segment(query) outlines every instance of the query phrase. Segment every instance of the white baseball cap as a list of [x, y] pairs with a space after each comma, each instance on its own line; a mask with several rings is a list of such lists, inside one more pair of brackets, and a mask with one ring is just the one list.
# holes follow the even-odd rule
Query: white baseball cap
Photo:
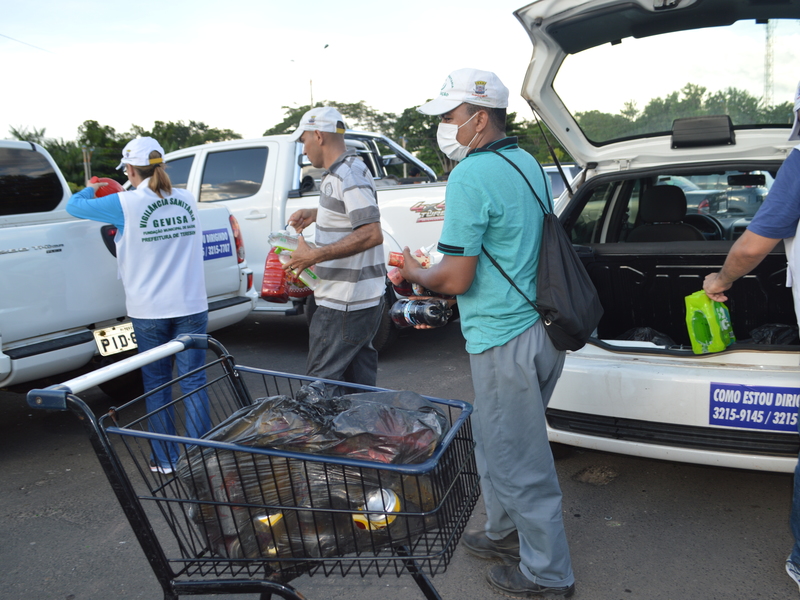
[[467, 103], [490, 108], [507, 108], [509, 92], [494, 72], [468, 68], [455, 70], [445, 79], [438, 96], [433, 100], [421, 106], [417, 110], [423, 114], [434, 115], [441, 115], [454, 109], [462, 103]]
[[[121, 162], [116, 169], [121, 169], [124, 165], [129, 164], [133, 166], [144, 167], [162, 163], [165, 152], [159, 143], [154, 139], [150, 137], [141, 137], [130, 141], [123, 149]], [[155, 150], [161, 154], [161, 158], [150, 158], [150, 153]]]
[[798, 119], [798, 110], [800, 110], [800, 82], [795, 93], [794, 102], [794, 122], [792, 130], [788, 140], [800, 140], [800, 122]]
[[344, 134], [345, 128], [344, 117], [335, 109], [331, 107], [317, 107], [306, 112], [301, 119], [298, 128], [291, 135], [291, 141], [297, 141], [301, 136], [304, 131], [317, 131]]

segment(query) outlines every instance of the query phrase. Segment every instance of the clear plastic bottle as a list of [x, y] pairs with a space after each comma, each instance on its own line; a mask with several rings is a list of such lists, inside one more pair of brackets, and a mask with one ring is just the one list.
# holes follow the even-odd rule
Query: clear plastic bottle
[[[302, 234], [293, 234], [286, 230], [280, 230], [269, 234], [268, 241], [275, 250], [281, 263], [285, 265], [291, 260], [291, 252], [297, 249], [299, 239]], [[319, 281], [319, 277], [309, 267], [299, 273], [295, 270], [291, 271], [302, 283], [312, 290], [315, 289]], [[313, 243], [308, 245], [314, 247]]]
[[452, 310], [448, 305], [447, 301], [439, 298], [411, 299], [403, 298], [394, 303], [390, 310], [390, 316], [393, 322], [400, 328], [411, 327], [417, 325], [429, 325], [435, 327], [445, 325], [452, 314]]

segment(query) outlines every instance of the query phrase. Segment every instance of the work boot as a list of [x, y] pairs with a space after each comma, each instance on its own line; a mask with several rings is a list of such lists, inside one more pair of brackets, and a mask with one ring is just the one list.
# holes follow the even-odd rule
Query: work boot
[[487, 537], [484, 531], [475, 531], [465, 533], [462, 538], [462, 542], [468, 553], [481, 558], [497, 558], [510, 561], [519, 561], [520, 557], [520, 548], [518, 534], [516, 530], [500, 540], [493, 540]]
[[575, 585], [560, 587], [544, 587], [530, 580], [521, 572], [518, 564], [514, 565], [499, 565], [492, 567], [487, 571], [486, 578], [490, 585], [503, 593], [525, 598], [548, 599], [564, 599], [572, 597], [575, 591]]

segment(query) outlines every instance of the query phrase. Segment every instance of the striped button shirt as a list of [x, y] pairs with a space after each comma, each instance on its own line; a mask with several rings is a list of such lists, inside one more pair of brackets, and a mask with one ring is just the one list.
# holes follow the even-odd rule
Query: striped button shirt
[[[322, 179], [315, 237], [317, 245], [322, 246], [334, 243], [345, 237], [361, 226], [381, 221], [373, 178], [365, 163], [352, 151], [347, 151], [336, 160]], [[314, 294], [317, 305], [339, 310], [357, 310], [377, 306], [385, 290], [385, 270], [383, 244], [374, 247], [351, 256], [322, 262], [315, 265], [315, 271], [321, 279]]]

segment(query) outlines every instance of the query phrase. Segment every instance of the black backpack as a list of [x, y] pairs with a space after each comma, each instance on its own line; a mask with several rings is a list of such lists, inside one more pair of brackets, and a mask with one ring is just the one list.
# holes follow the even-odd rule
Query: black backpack
[[557, 350], [577, 350], [583, 347], [596, 328], [603, 314], [603, 310], [596, 289], [562, 225], [555, 214], [545, 206], [524, 174], [515, 163], [499, 152], [492, 150], [516, 169], [525, 180], [544, 213], [542, 234], [537, 275], [537, 303], [532, 302], [505, 272], [483, 246], [482, 249], [492, 263], [509, 282], [539, 314], [550, 338]]

